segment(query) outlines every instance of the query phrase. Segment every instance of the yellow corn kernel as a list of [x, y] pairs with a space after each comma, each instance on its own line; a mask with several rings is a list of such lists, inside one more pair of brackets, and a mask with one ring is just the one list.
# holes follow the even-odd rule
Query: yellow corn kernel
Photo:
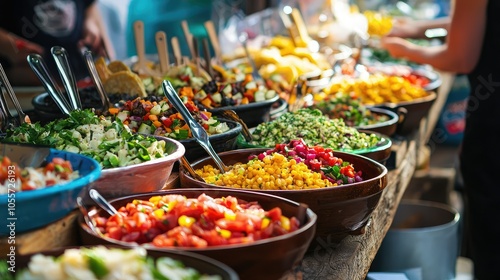
[[231, 231], [223, 229], [218, 229], [217, 231], [220, 236], [224, 238], [229, 239], [231, 236]]
[[225, 219], [233, 221], [236, 219], [236, 214], [232, 211], [226, 211], [224, 214]]
[[283, 228], [288, 231], [290, 230], [290, 222], [289, 218], [285, 217], [286, 216], [281, 216], [280, 221]]
[[160, 196], [154, 196], [150, 198], [149, 201], [150, 202], [156, 205], [157, 205], [157, 203], [163, 198]]
[[178, 201], [172, 200], [174, 201], [170, 201], [167, 205], [166, 203], [167, 208], [166, 206], [167, 210], [166, 208], [167, 211], [165, 212], [169, 212], [176, 206], [177, 202]]
[[180, 226], [187, 227], [191, 227], [194, 222], [195, 224], [196, 220], [197, 219], [184, 215], [183, 215], [178, 218], [178, 223]]
[[153, 211], [153, 215], [157, 218], [162, 218], [164, 216], [165, 212], [163, 209], [157, 209]]
[[265, 229], [266, 228], [270, 225], [270, 221], [272, 221], [268, 218], [266, 217], [262, 219], [261, 225], [261, 229]]

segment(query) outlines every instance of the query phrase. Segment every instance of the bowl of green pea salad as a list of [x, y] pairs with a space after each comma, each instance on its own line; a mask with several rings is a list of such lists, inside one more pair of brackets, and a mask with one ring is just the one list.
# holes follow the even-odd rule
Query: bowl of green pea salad
[[389, 136], [385, 135], [369, 130], [364, 130], [349, 126], [340, 118], [332, 119], [325, 115], [318, 109], [304, 108], [293, 112], [287, 112], [271, 122], [263, 123], [251, 130], [252, 140], [250, 141], [245, 140], [243, 136], [238, 137], [237, 142], [237, 148], [273, 148], [278, 144], [287, 143], [294, 139], [303, 139], [306, 144], [313, 146], [321, 146], [325, 148], [330, 148], [336, 151], [350, 153], [367, 157], [381, 163], [385, 163], [390, 155], [392, 143]]

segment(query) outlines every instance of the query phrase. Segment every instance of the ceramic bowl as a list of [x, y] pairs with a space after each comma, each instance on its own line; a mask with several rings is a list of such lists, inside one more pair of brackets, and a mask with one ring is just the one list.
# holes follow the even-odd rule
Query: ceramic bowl
[[[4, 210], [0, 212], [0, 218], [2, 222], [0, 229], [0, 236], [11, 236], [42, 227], [64, 217], [76, 208], [76, 200], [80, 192], [88, 185], [98, 179], [101, 175], [101, 169], [99, 163], [93, 159], [83, 155], [51, 149], [44, 162], [49, 161], [56, 157], [62, 158], [71, 162], [74, 171], [78, 171], [80, 176], [76, 179], [66, 183], [40, 189], [3, 194], [0, 195], [0, 208]], [[34, 167], [38, 167], [43, 165], [28, 165]]]
[[418, 129], [422, 120], [428, 113], [437, 97], [437, 94], [434, 92], [430, 92], [427, 96], [409, 101], [402, 102], [390, 104], [382, 104], [374, 106], [379, 108], [386, 109], [390, 110], [396, 113], [401, 111], [401, 109], [405, 111], [403, 119], [399, 122], [396, 131], [397, 134], [404, 136], [409, 134]]
[[[375, 146], [370, 148], [351, 150], [341, 150], [338, 152], [346, 152], [367, 157], [371, 159], [375, 160], [380, 163], [384, 164], [390, 156], [391, 152], [392, 143], [391, 139], [387, 136], [373, 131], [367, 130], [359, 130], [360, 132], [367, 133], [372, 133], [376, 134], [380, 137], [381, 141]], [[271, 147], [265, 147], [258, 145], [251, 144], [246, 141], [242, 135], [239, 135], [237, 139], [236, 145], [238, 149], [259, 148], [273, 148]]]
[[207, 110], [217, 115], [218, 114], [225, 110], [231, 110], [235, 111], [241, 120], [243, 120], [248, 127], [254, 127], [261, 123], [270, 121], [271, 115], [271, 111], [274, 103], [275, 103], [280, 99], [278, 94], [276, 96], [270, 99], [264, 101], [248, 103], [248, 104], [233, 106], [227, 106], [208, 109]]
[[[265, 209], [270, 209], [274, 207], [280, 207], [283, 214], [289, 217], [296, 216], [302, 221], [301, 226], [298, 230], [286, 234], [249, 243], [209, 247], [205, 248], [188, 248], [176, 247], [174, 251], [187, 251], [200, 254], [222, 262], [234, 269], [242, 280], [251, 279], [279, 279], [301, 261], [314, 235], [316, 227], [316, 214], [310, 209], [301, 207], [299, 203], [274, 195], [234, 189], [213, 189], [200, 188], [196, 189], [174, 189], [151, 193], [134, 195], [113, 200], [111, 202], [116, 208], [125, 205], [135, 199], [147, 199], [156, 195], [179, 194], [189, 197], [196, 197], [204, 193], [212, 197], [219, 197], [232, 196], [249, 202], [256, 201]], [[124, 246], [134, 246], [133, 244], [102, 237], [91, 231], [80, 216], [79, 220], [81, 237], [83, 244], [91, 245], [104, 244], [118, 244]], [[88, 215], [107, 215], [100, 209], [91, 209]], [[148, 245], [147, 249], [152, 252], [162, 252], [166, 250]]]
[[[209, 140], [212, 146], [216, 152], [222, 152], [232, 150], [236, 148], [237, 138], [242, 131], [242, 127], [240, 123], [228, 119], [218, 118], [219, 122], [226, 122], [231, 129], [220, 134], [209, 135]], [[198, 159], [209, 155], [198, 143], [195, 138], [190, 138], [178, 141], [186, 148], [185, 157], [190, 161]]]
[[381, 108], [377, 108], [369, 108], [370, 112], [374, 114], [386, 116], [388, 120], [374, 124], [367, 125], [355, 126], [356, 129], [361, 130], [365, 130], [370, 131], [381, 134], [381, 135], [390, 136], [394, 135], [397, 129], [398, 125], [400, 121], [400, 116], [404, 117], [404, 113], [401, 110], [396, 113], [390, 110]]
[[[378, 203], [383, 191], [387, 184], [387, 169], [382, 164], [363, 156], [340, 152], [334, 152], [336, 156], [353, 164], [356, 170], [362, 171], [364, 181], [335, 187], [305, 190], [256, 190], [261, 193], [275, 195], [307, 204], [318, 216], [316, 235], [320, 237], [341, 238], [349, 234], [358, 234], [365, 226]], [[256, 148], [231, 151], [218, 154], [227, 167], [239, 162], [244, 163], [248, 162], [248, 157], [269, 150], [264, 148]], [[229, 187], [223, 187], [199, 181], [191, 177], [185, 169], [181, 168], [180, 173], [181, 187], [188, 188], [195, 187], [233, 189]], [[207, 165], [216, 166], [212, 158], [204, 158], [191, 164], [195, 170]]]
[[[200, 273], [206, 275], [220, 276], [220, 280], [238, 280], [239, 278], [235, 271], [233, 269], [222, 263], [213, 259], [198, 254], [180, 251], [175, 251], [163, 251], [159, 252], [151, 251], [147, 251], [147, 256], [155, 260], [162, 257], [167, 257], [183, 263], [187, 267], [196, 269]], [[64, 254], [65, 250], [69, 249], [92, 248], [92, 246], [83, 246], [81, 247], [67, 247], [57, 248], [40, 252], [22, 255], [16, 257], [16, 270], [21, 271], [28, 268], [28, 265], [32, 257], [37, 254], [48, 256], [58, 257]], [[130, 248], [114, 245], [105, 247], [112, 249], [113, 248], [125, 250]]]
[[[89, 185], [89, 189], [96, 189], [106, 198], [113, 198], [125, 196], [138, 193], [150, 192], [162, 189], [169, 178], [173, 169], [174, 165], [185, 153], [185, 147], [178, 141], [165, 137], [155, 136], [158, 140], [162, 140], [166, 142], [166, 150], [167, 156], [138, 164], [122, 167], [103, 169], [101, 176], [98, 180]], [[86, 195], [83, 199], [87, 200]]]

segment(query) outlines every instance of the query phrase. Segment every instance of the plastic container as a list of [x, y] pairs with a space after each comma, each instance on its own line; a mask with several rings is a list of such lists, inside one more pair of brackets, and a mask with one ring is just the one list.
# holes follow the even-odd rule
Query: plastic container
[[460, 214], [453, 208], [445, 204], [427, 201], [417, 201], [403, 200], [399, 206], [390, 229], [383, 241], [372, 264], [371, 271], [382, 272], [390, 272], [419, 271], [420, 275], [413, 273], [412, 280], [447, 280], [455, 279], [457, 261], [459, 249], [458, 233]]
[[456, 76], [449, 93], [446, 101], [443, 107], [435, 129], [440, 130], [438, 134], [443, 135], [443, 144], [457, 146], [461, 143], [465, 126], [465, 115], [470, 88], [468, 80], [464, 74]]

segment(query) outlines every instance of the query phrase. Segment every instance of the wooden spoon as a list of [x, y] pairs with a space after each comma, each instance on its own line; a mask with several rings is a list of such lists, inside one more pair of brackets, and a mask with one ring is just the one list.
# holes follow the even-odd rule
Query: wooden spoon
[[162, 31], [158, 31], [155, 36], [159, 59], [161, 74], [165, 75], [169, 68], [170, 63], [169, 60], [168, 49], [167, 38], [166, 33]]
[[134, 22], [133, 27], [134, 25], [134, 32], [136, 47], [137, 57], [138, 61], [134, 65], [133, 70], [141, 75], [160, 76], [160, 74], [147, 66], [152, 62], [147, 61], [145, 54], [144, 28], [144, 23], [139, 20]]
[[175, 65], [177, 66], [181, 65], [182, 61], [182, 54], [180, 48], [179, 42], [177, 37], [172, 37], [171, 42], [174, 55], [175, 59]]
[[218, 38], [214, 25], [213, 21], [208, 20], [204, 24], [205, 28], [208, 35], [214, 51], [215, 58], [218, 64], [222, 64], [222, 54], [218, 39]]
[[188, 45], [191, 56], [191, 57], [194, 61], [195, 57], [195, 52], [193, 44], [193, 36], [189, 30], [188, 24], [186, 20], [183, 20], [181, 23], [184, 34]]

